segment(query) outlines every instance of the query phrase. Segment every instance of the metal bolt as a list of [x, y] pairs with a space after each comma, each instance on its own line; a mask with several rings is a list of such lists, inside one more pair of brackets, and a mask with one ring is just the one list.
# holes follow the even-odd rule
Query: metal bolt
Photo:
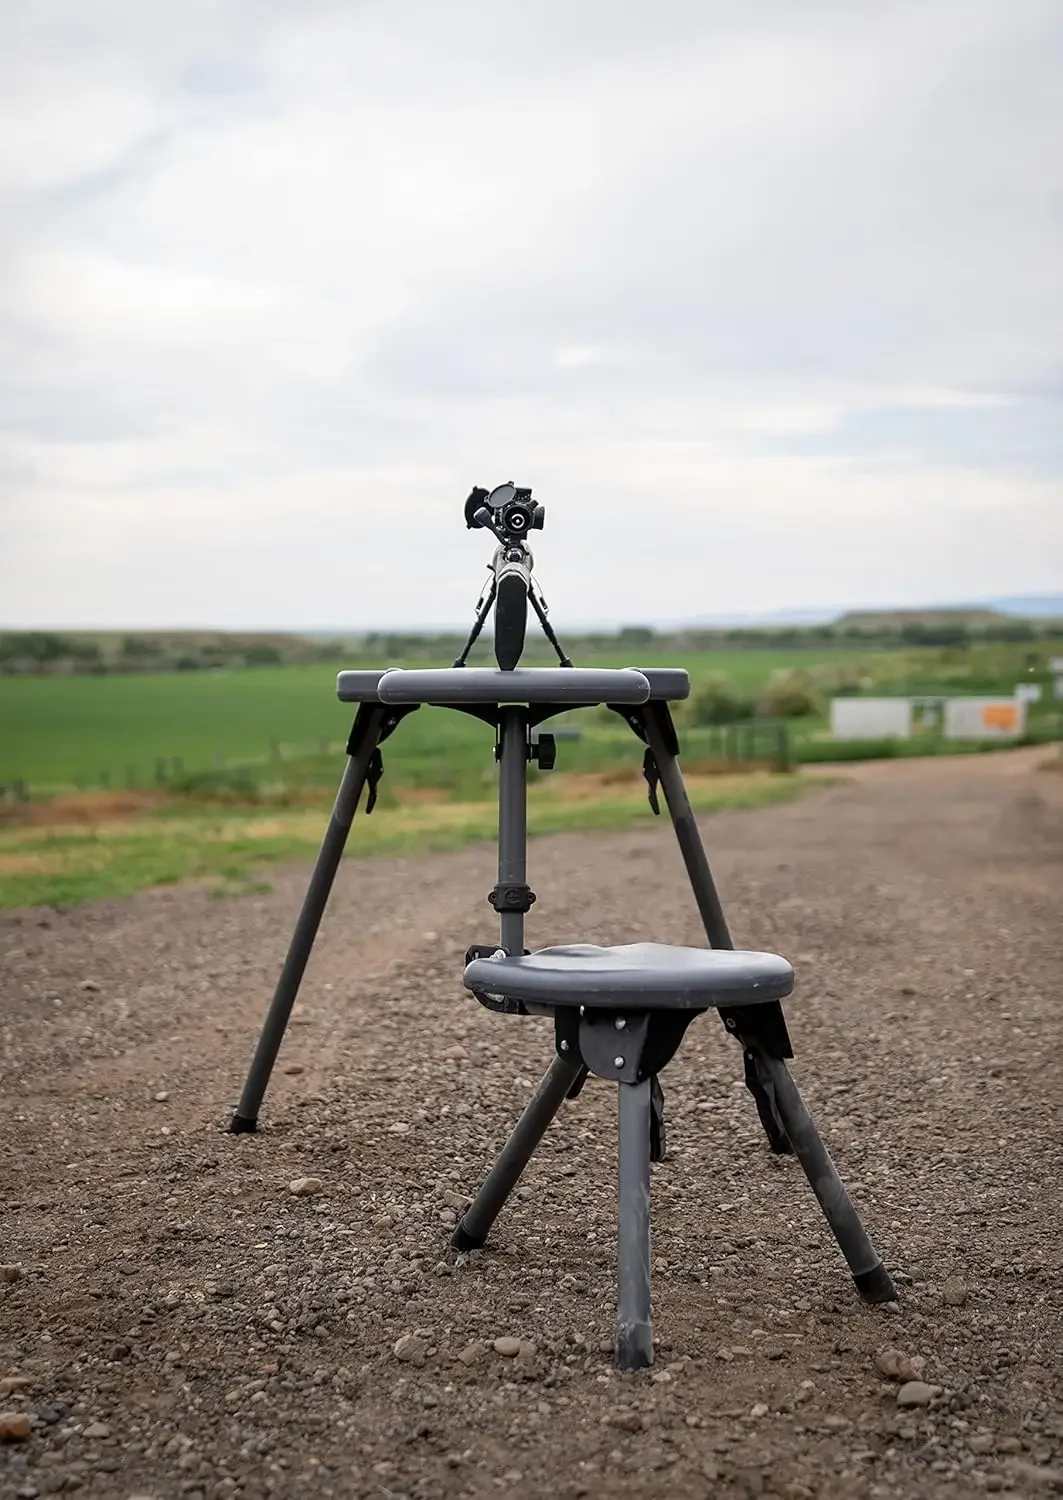
[[560, 1043], [560, 1048], [561, 1052], [567, 1052], [569, 1049], [569, 1045], [568, 1041], [562, 1040]]
[[625, 1060], [623, 1056], [618, 1056], [614, 1058], [614, 1064], [617, 1068], [621, 1068], [624, 1066]]
[[492, 956], [495, 959], [503, 959], [509, 956], [504, 949], [498, 948]]
[[617, 1017], [614, 1022], [615, 1029], [621, 1031], [625, 1029], [626, 1025], [626, 1019], [622, 1017]]
[[585, 1008], [582, 1004], [579, 1008], [579, 1013], [582, 1018], [585, 1014]]

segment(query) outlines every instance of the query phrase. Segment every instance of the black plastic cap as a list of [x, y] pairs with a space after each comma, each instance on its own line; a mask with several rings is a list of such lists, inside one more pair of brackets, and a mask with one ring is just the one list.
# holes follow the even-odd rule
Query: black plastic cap
[[861, 1297], [869, 1304], [881, 1304], [897, 1300], [897, 1295], [891, 1279], [884, 1266], [880, 1263], [871, 1270], [854, 1276], [854, 1282]]
[[230, 1133], [237, 1135], [257, 1132], [257, 1118], [244, 1117], [235, 1112], [231, 1119], [229, 1129]]
[[474, 1237], [467, 1232], [463, 1222], [459, 1222], [451, 1238], [451, 1246], [455, 1251], [464, 1252], [481, 1248], [484, 1242], [482, 1238]]

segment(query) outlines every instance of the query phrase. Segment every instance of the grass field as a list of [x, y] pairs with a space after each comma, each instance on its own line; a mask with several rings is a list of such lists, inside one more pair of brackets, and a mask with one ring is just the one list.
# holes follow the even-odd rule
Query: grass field
[[[191, 879], [207, 881], [220, 896], [246, 894], [263, 888], [262, 871], [277, 860], [308, 860], [316, 856], [326, 824], [327, 810], [319, 805], [276, 808], [177, 806], [161, 797], [158, 806], [123, 807], [120, 799], [95, 795], [68, 806], [69, 821], [0, 827], [0, 908], [71, 904], [126, 895], [141, 889]], [[450, 800], [379, 807], [370, 818], [358, 814], [349, 851], [362, 856], [444, 851], [495, 839], [498, 815], [492, 802]], [[533, 835], [572, 830], [618, 829], [636, 825], [652, 817], [637, 771], [622, 781], [582, 775], [554, 776], [530, 788], [529, 813]], [[688, 778], [688, 788], [694, 808], [706, 812], [789, 801], [824, 782], [761, 774]], [[494, 855], [485, 853], [485, 880], [488, 884]]]
[[[338, 667], [377, 664], [348, 660], [343, 663], [227, 670], [88, 676], [0, 677], [0, 784], [23, 781], [32, 794], [29, 804], [0, 801], [0, 906], [65, 905], [187, 879], [206, 880], [223, 894], [253, 890], [272, 861], [314, 857], [354, 711], [334, 698]], [[496, 773], [492, 731], [479, 721], [444, 710], [422, 709], [410, 716], [384, 748], [386, 772], [376, 815], [358, 822], [353, 849], [369, 855], [449, 848], [494, 837]], [[734, 696], [752, 700], [778, 670], [799, 669], [824, 701], [842, 685], [882, 691], [1012, 690], [1016, 681], [1030, 678], [1030, 657], [1022, 646], [980, 646], [956, 651], [922, 648], [889, 651], [824, 643], [822, 647], [720, 650], [665, 657], [652, 652], [594, 654], [595, 665], [681, 665], [696, 686], [713, 676], [725, 677]], [[642, 746], [614, 715], [592, 711], [576, 715], [581, 737], [559, 743], [558, 771], [548, 777], [531, 768], [531, 812], [534, 831], [624, 827], [650, 816], [641, 775]], [[801, 795], [812, 779], [754, 771], [737, 776], [720, 749], [720, 732], [681, 723], [684, 764], [698, 810], [758, 805]], [[836, 758], [847, 747], [823, 744], [824, 720], [804, 719], [793, 728], [796, 759]], [[981, 749], [914, 741], [877, 746], [880, 754]], [[773, 763], [774, 729], [762, 724], [758, 744], [743, 754], [754, 762]], [[155, 787], [157, 762], [166, 761], [166, 787]], [[1042, 646], [1042, 655], [1063, 654], [1063, 642]], [[877, 748], [853, 745], [857, 759]]]
[[[219, 753], [229, 762], [267, 758], [274, 740], [284, 747], [310, 748], [323, 739], [338, 743], [346, 738], [354, 712], [335, 698], [336, 671], [361, 664], [349, 661], [336, 664], [207, 672], [68, 677], [0, 677], [0, 783], [21, 779], [33, 789], [63, 787], [83, 778], [97, 785], [103, 771], [115, 785], [124, 782], [129, 766], [134, 768], [139, 784], [151, 780], [158, 757], [181, 757], [187, 770], [212, 768]], [[682, 662], [694, 679], [725, 671], [739, 687], [753, 691], [777, 669], [793, 665], [814, 665], [854, 654], [828, 651], [809, 660], [810, 652], [739, 651], [707, 654]], [[422, 712], [403, 728], [401, 758], [422, 759], [431, 746], [484, 743], [486, 734], [457, 715]], [[631, 665], [619, 657], [594, 659], [596, 665]], [[642, 666], [677, 664], [662, 660], [643, 660]]]
[[[339, 745], [345, 739], [352, 717], [351, 708], [335, 700], [335, 675], [340, 666], [361, 665], [350, 662], [226, 671], [67, 677], [0, 677], [0, 783], [22, 780], [38, 796], [81, 782], [91, 785], [151, 784], [159, 757], [179, 757], [185, 771], [208, 770], [222, 757], [226, 764], [267, 760], [275, 742], [285, 754], [309, 750], [323, 740]], [[846, 673], [896, 689], [910, 682], [927, 691], [961, 682], [973, 689], [1013, 682], [1025, 673], [1024, 652], [1016, 647], [977, 648], [965, 654], [932, 649], [889, 651], [826, 644], [822, 648], [745, 650], [692, 653], [680, 660], [639, 652], [639, 665], [681, 665], [696, 684], [714, 674], [724, 675], [739, 695], [754, 695], [777, 670], [798, 669], [819, 678], [826, 693]], [[453, 789], [468, 792], [470, 775], [490, 770], [490, 733], [457, 715], [423, 709], [403, 726], [392, 747], [392, 773], [400, 783], [424, 786], [459, 761], [465, 768]], [[595, 655], [595, 665], [632, 665], [624, 654]], [[588, 763], [566, 750], [566, 763], [579, 770]], [[1063, 655], [1063, 642], [1044, 649]]]

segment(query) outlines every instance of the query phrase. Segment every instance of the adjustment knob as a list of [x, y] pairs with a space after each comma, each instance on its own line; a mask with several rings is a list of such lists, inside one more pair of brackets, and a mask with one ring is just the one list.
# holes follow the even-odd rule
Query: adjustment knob
[[540, 734], [533, 746], [533, 756], [542, 771], [549, 771], [555, 768], [557, 759], [556, 740], [553, 734]]

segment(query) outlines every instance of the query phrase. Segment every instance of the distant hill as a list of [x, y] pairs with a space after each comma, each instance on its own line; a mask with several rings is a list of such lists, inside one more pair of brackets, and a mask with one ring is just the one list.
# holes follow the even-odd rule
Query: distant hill
[[987, 601], [989, 607], [1006, 614], [1030, 618], [1063, 619], [1063, 592], [1054, 594], [1011, 596]]
[[841, 629], [859, 629], [871, 631], [895, 630], [906, 625], [938, 626], [948, 624], [961, 624], [968, 626], [988, 625], [1001, 622], [1005, 617], [1003, 612], [992, 608], [958, 606], [941, 608], [849, 611], [833, 622]]
[[918, 606], [864, 605], [854, 603], [845, 606], [790, 608], [776, 611], [743, 615], [731, 614], [699, 617], [691, 623], [697, 628], [712, 629], [748, 628], [776, 628], [788, 626], [845, 625], [851, 624], [863, 626], [868, 622], [881, 622], [885, 626], [908, 623], [955, 623], [959, 618], [971, 623], [989, 624], [1003, 617], [1016, 617], [1033, 620], [1063, 620], [1063, 593], [1009, 596], [982, 600], [954, 602], [934, 601]]

